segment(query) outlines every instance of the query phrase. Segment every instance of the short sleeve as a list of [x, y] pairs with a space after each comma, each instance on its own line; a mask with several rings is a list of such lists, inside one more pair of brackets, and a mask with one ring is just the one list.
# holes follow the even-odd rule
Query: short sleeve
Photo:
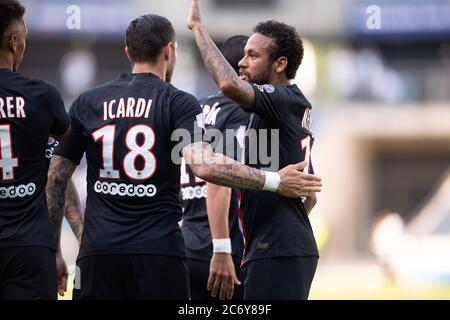
[[262, 118], [267, 121], [276, 122], [281, 122], [287, 116], [291, 113], [290, 105], [290, 101], [286, 86], [278, 86], [269, 84], [263, 85], [258, 85], [252, 84], [252, 87], [255, 93], [255, 100], [253, 105], [249, 108], [247, 108], [247, 112], [251, 112], [256, 114]]
[[249, 122], [250, 114], [244, 111], [237, 104], [236, 107], [230, 108], [226, 114], [220, 113], [218, 115], [216, 123], [207, 129], [206, 138], [211, 140], [209, 133], [211, 129], [214, 129], [221, 132], [219, 139], [214, 139], [212, 145], [215, 152], [221, 153], [235, 160], [240, 161], [244, 147], [246, 130], [247, 126]]
[[77, 110], [80, 97], [72, 105], [69, 113], [70, 117], [71, 129], [69, 134], [58, 146], [55, 150], [54, 154], [71, 160], [78, 164], [79, 164], [85, 152], [84, 143], [82, 132], [82, 126], [78, 119]]
[[61, 136], [65, 134], [69, 128], [70, 121], [66, 111], [64, 103], [62, 98], [60, 94], [57, 89], [53, 86], [47, 83], [48, 87], [47, 99], [49, 104], [51, 108], [52, 116], [52, 124], [50, 130], [50, 134], [56, 136]]
[[172, 98], [171, 103], [171, 116], [174, 130], [182, 130], [188, 134], [190, 139], [183, 139], [182, 143], [182, 147], [196, 142], [203, 141], [203, 136], [205, 128], [202, 110], [199, 103], [195, 97], [183, 91], [177, 91]]
[[227, 117], [223, 117], [218, 118], [218, 120], [215, 125], [211, 126], [214, 128], [218, 130], [223, 132], [227, 129], [237, 129], [241, 127], [242, 126], [247, 126], [249, 121], [250, 115], [239, 107], [240, 108], [233, 109], [233, 113], [232, 111]]

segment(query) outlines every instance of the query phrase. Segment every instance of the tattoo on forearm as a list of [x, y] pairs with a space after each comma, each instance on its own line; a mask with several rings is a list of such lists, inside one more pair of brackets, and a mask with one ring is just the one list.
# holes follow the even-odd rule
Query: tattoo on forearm
[[223, 80], [229, 80], [237, 78], [236, 72], [233, 69], [222, 55], [217, 47], [211, 39], [208, 34], [204, 28], [199, 28], [196, 34], [196, 38], [199, 48], [200, 52], [202, 56], [206, 67], [208, 71], [213, 77], [216, 82], [219, 83]]
[[220, 185], [246, 189], [260, 190], [263, 186], [265, 181], [265, 177], [260, 170], [238, 164], [220, 164], [211, 166], [211, 177], [210, 182]]
[[80, 243], [83, 229], [83, 219], [81, 211], [81, 206], [79, 198], [78, 193], [72, 180], [71, 179], [68, 183], [66, 190], [65, 205], [64, 214], [75, 236]]
[[187, 162], [195, 174], [202, 167], [203, 172], [208, 172], [206, 179], [207, 181], [215, 184], [233, 188], [238, 188], [260, 190], [264, 186], [265, 180], [265, 174], [260, 170], [246, 166], [221, 154], [214, 154], [209, 144], [202, 142], [191, 144], [183, 149], [183, 155]]
[[236, 84], [236, 86], [240, 90], [235, 90], [230, 98], [245, 105], [246, 105], [252, 102], [247, 99], [253, 94], [253, 90], [247, 82], [241, 80], [225, 58], [223, 56], [208, 34], [204, 27], [198, 27], [195, 32], [196, 41], [206, 67], [208, 71], [215, 81], [219, 86], [224, 81], [230, 81]]
[[61, 231], [61, 227], [64, 214], [65, 195], [67, 184], [76, 167], [75, 163], [62, 157], [54, 156], [51, 161], [51, 162], [48, 174], [48, 180], [46, 189], [48, 209], [53, 231], [53, 236], [59, 246]]

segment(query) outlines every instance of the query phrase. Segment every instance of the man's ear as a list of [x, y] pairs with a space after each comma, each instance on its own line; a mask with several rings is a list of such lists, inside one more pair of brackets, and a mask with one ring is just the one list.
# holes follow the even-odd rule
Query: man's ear
[[14, 53], [16, 52], [18, 43], [18, 38], [16, 34], [13, 34], [8, 37], [8, 47], [9, 51], [13, 52]]
[[130, 61], [131, 63], [132, 61], [128, 47], [126, 45], [125, 49], [125, 53], [127, 57]]
[[278, 59], [274, 61], [275, 67], [275, 71], [278, 73], [283, 73], [286, 69], [288, 65], [288, 60], [287, 58], [283, 56], [284, 57], [279, 57]]
[[172, 53], [173, 50], [174, 52], [175, 48], [174, 42], [169, 42], [163, 49], [164, 56], [166, 61], [171, 59], [170, 58]]

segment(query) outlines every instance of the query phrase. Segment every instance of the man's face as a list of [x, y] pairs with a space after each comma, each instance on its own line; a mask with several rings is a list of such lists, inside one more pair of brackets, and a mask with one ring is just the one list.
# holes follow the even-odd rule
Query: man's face
[[265, 84], [270, 83], [271, 76], [273, 71], [273, 64], [270, 58], [270, 54], [273, 43], [272, 39], [261, 34], [256, 33], [249, 39], [245, 48], [245, 56], [239, 63], [241, 80], [257, 84]]
[[12, 37], [12, 41], [9, 40], [9, 46], [13, 56], [13, 72], [17, 72], [20, 65], [21, 64], [26, 47], [26, 41], [28, 33], [26, 24], [24, 20], [16, 22], [11, 26], [7, 32], [8, 36], [8, 40]]

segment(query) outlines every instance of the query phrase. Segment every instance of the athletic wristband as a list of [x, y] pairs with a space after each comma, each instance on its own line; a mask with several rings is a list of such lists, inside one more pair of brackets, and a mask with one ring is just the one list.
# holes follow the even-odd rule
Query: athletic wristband
[[274, 192], [278, 191], [279, 186], [281, 181], [280, 175], [278, 173], [265, 171], [265, 182], [264, 186], [262, 190]]
[[213, 252], [216, 253], [224, 253], [231, 254], [232, 250], [231, 249], [231, 242], [230, 238], [226, 238], [228, 239], [214, 239], [212, 240], [213, 244]]

